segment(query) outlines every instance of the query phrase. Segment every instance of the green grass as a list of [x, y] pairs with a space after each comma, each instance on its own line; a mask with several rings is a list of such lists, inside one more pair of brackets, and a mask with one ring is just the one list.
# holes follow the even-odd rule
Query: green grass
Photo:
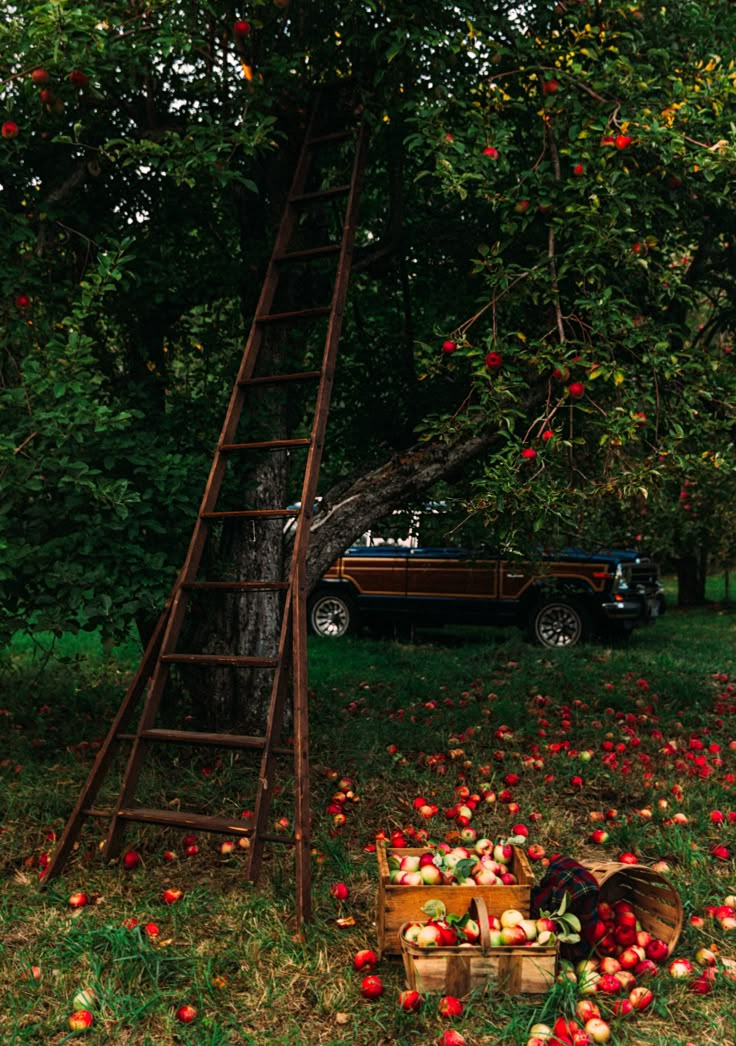
[[[722, 956], [736, 958], [736, 944], [715, 926], [695, 931], [687, 918], [736, 890], [733, 861], [716, 862], [707, 851], [715, 841], [732, 842], [734, 827], [712, 825], [709, 811], [736, 809], [727, 774], [736, 773], [734, 714], [736, 707], [736, 613], [714, 606], [686, 613], [671, 609], [655, 627], [636, 633], [629, 643], [551, 653], [528, 645], [516, 630], [453, 629], [419, 632], [413, 644], [356, 639], [313, 641], [310, 650], [312, 781], [314, 820], [314, 919], [301, 935], [293, 922], [293, 869], [289, 854], [271, 847], [260, 885], [244, 881], [245, 854], [222, 858], [215, 838], [200, 837], [198, 855], [185, 858], [180, 833], [131, 828], [127, 841], [144, 855], [144, 866], [131, 873], [103, 864], [97, 852], [104, 825], [89, 823], [62, 879], [38, 889], [38, 856], [49, 847], [47, 832], [60, 832], [137, 660], [134, 643], [110, 653], [91, 637], [60, 641], [50, 655], [18, 639], [0, 663], [0, 876], [0, 1043], [52, 1046], [70, 1040], [67, 1022], [76, 990], [89, 985], [99, 992], [90, 1042], [341, 1046], [436, 1041], [444, 1025], [432, 997], [417, 1015], [402, 1014], [395, 1003], [404, 978], [400, 962], [384, 960], [377, 969], [388, 990], [375, 1005], [362, 1000], [351, 961], [358, 947], [375, 946], [376, 857], [365, 849], [379, 832], [417, 824], [412, 802], [420, 794], [443, 809], [453, 804], [456, 784], [490, 781], [499, 792], [509, 771], [522, 778], [511, 790], [521, 812], [512, 816], [500, 801], [477, 811], [474, 822], [484, 834], [505, 835], [518, 820], [528, 823], [531, 842], [584, 859], [611, 860], [628, 848], [647, 862], [667, 858], [687, 916], [678, 953], [691, 956], [701, 943], [717, 942]], [[149, 805], [169, 803], [204, 811], [232, 813], [253, 806], [254, 769], [246, 758], [180, 749], [147, 765], [139, 792]], [[710, 997], [694, 997], [663, 974], [655, 983], [656, 1013], [615, 1027], [616, 1044], [719, 1044], [732, 1039], [736, 985], [722, 977]], [[471, 1044], [523, 1044], [530, 1025], [569, 1007], [570, 986], [560, 985], [545, 999], [472, 998], [457, 1025]], [[327, 809], [340, 775], [352, 776], [360, 801], [347, 806], [348, 822], [337, 830]], [[605, 848], [589, 843], [590, 812], [617, 809]], [[97, 901], [74, 914], [66, 900], [74, 889], [83, 889]], [[272, 815], [292, 817], [287, 773]], [[185, 1001], [200, 1011], [192, 1025], [177, 1024], [173, 1012]], [[546, 746], [563, 742], [595, 752], [590, 762]], [[161, 891], [171, 884], [184, 889], [184, 900], [170, 908], [161, 903]], [[615, 767], [604, 764], [605, 743], [626, 744]], [[351, 897], [340, 904], [328, 892], [335, 881], [346, 881]], [[453, 826], [440, 813], [428, 828], [439, 839]], [[139, 927], [150, 920], [160, 926], [159, 940], [151, 941]], [[685, 825], [666, 824], [675, 810], [689, 818]], [[352, 915], [356, 926], [341, 929], [335, 920]], [[704, 767], [696, 763], [699, 742], [706, 744]], [[654, 816], [646, 821], [634, 811], [651, 806]], [[163, 862], [164, 849], [178, 853], [175, 863]], [[33, 965], [41, 968], [41, 980], [26, 976]]]

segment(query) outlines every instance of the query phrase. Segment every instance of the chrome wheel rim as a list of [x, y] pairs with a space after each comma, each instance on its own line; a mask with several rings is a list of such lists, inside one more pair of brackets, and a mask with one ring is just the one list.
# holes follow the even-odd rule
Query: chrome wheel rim
[[554, 603], [546, 606], [538, 613], [536, 624], [536, 633], [540, 642], [547, 647], [566, 647], [574, 645], [582, 638], [582, 622], [580, 616], [574, 608], [564, 603]]
[[347, 605], [340, 599], [328, 596], [321, 599], [314, 605], [312, 612], [312, 625], [315, 632], [319, 635], [331, 638], [338, 638], [344, 635], [348, 630], [350, 622], [350, 614]]

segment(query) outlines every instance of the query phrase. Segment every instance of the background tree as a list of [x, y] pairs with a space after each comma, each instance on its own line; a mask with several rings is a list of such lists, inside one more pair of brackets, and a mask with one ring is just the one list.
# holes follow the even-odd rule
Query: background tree
[[[101, 3], [8, 5], [1, 30], [2, 92], [0, 295], [2, 301], [0, 579], [4, 629], [101, 627], [108, 635], [151, 620], [181, 560], [285, 193], [314, 83], [354, 77], [373, 131], [369, 175], [323, 478], [330, 515], [317, 520], [309, 565], [312, 581], [350, 541], [379, 517], [448, 478], [463, 477], [462, 499], [493, 535], [515, 543], [573, 538], [611, 497], [627, 511], [607, 537], [629, 539], [631, 511], [656, 502], [675, 516], [694, 461], [719, 460], [718, 484], [730, 482], [734, 373], [730, 347], [736, 250], [729, 198], [736, 14], [727, 2], [676, 2], [655, 10], [611, 2], [563, 4], [251, 2], [247, 11], [220, 2]], [[236, 607], [206, 614], [214, 642], [254, 650]], [[252, 555], [246, 531], [223, 533], [219, 555], [247, 576]], [[274, 471], [246, 478], [293, 497], [286, 460], [273, 459]], [[282, 404], [283, 429], [298, 430], [303, 418], [299, 404]], [[221, 680], [220, 707], [229, 718], [240, 698]], [[280, 534], [270, 554], [281, 565]]]

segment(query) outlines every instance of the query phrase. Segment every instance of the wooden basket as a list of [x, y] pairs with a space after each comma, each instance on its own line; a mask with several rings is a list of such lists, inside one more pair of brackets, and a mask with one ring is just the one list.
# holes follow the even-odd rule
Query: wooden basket
[[379, 958], [386, 954], [401, 955], [400, 929], [405, 922], [426, 922], [426, 915], [420, 910], [429, 898], [440, 897], [449, 914], [464, 915], [476, 897], [482, 898], [489, 914], [499, 916], [507, 909], [517, 909], [527, 918], [530, 912], [531, 894], [534, 878], [526, 853], [518, 847], [513, 847], [511, 870], [517, 880], [517, 885], [469, 886], [454, 885], [442, 886], [405, 886], [391, 883], [387, 855], [394, 853], [403, 856], [424, 854], [428, 848], [405, 848], [388, 850], [384, 840], [378, 840], [376, 850], [379, 872], [377, 907], [377, 931]]
[[489, 912], [482, 897], [474, 897], [470, 907], [470, 914], [479, 924], [481, 931], [481, 945], [421, 948], [403, 938], [403, 928], [400, 936], [402, 953], [408, 988], [422, 992], [438, 992], [462, 998], [474, 990], [488, 988], [510, 995], [547, 993], [555, 980], [557, 965], [557, 948], [532, 945], [520, 947], [504, 946], [491, 948], [489, 934]]
[[642, 864], [631, 865], [617, 862], [582, 862], [598, 881], [601, 900], [609, 903], [624, 900], [630, 903], [643, 929], [666, 943], [670, 955], [677, 943], [683, 926], [683, 912], [681, 900], [675, 888], [667, 878]]

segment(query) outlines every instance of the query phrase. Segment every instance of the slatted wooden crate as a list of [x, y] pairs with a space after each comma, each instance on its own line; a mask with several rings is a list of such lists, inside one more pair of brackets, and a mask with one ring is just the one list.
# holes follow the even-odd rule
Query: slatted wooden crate
[[488, 910], [482, 898], [478, 897], [471, 902], [471, 916], [477, 920], [481, 928], [481, 941], [479, 945], [430, 948], [421, 948], [405, 940], [401, 933], [402, 954], [408, 987], [421, 992], [437, 992], [463, 998], [472, 991], [486, 988], [510, 995], [547, 993], [554, 983], [557, 970], [557, 948], [532, 945], [519, 947], [491, 947], [488, 928]]
[[376, 850], [379, 872], [377, 907], [377, 931], [379, 955], [401, 955], [400, 929], [405, 922], [426, 922], [426, 915], [420, 910], [428, 900], [438, 898], [445, 904], [448, 914], [465, 915], [475, 897], [482, 898], [489, 914], [499, 916], [507, 909], [516, 909], [526, 916], [530, 913], [531, 894], [534, 878], [527, 856], [521, 848], [513, 846], [513, 856], [510, 869], [517, 879], [516, 885], [474, 886], [449, 885], [445, 886], [405, 886], [391, 883], [388, 862], [388, 855], [408, 856], [424, 854], [427, 848], [387, 849], [384, 841], [378, 841]]
[[601, 900], [612, 904], [621, 899], [630, 903], [643, 929], [665, 942], [671, 954], [677, 943], [683, 926], [683, 911], [680, 897], [671, 882], [664, 876], [641, 864], [633, 865], [615, 862], [583, 862], [585, 867], [593, 874], [599, 884]]

